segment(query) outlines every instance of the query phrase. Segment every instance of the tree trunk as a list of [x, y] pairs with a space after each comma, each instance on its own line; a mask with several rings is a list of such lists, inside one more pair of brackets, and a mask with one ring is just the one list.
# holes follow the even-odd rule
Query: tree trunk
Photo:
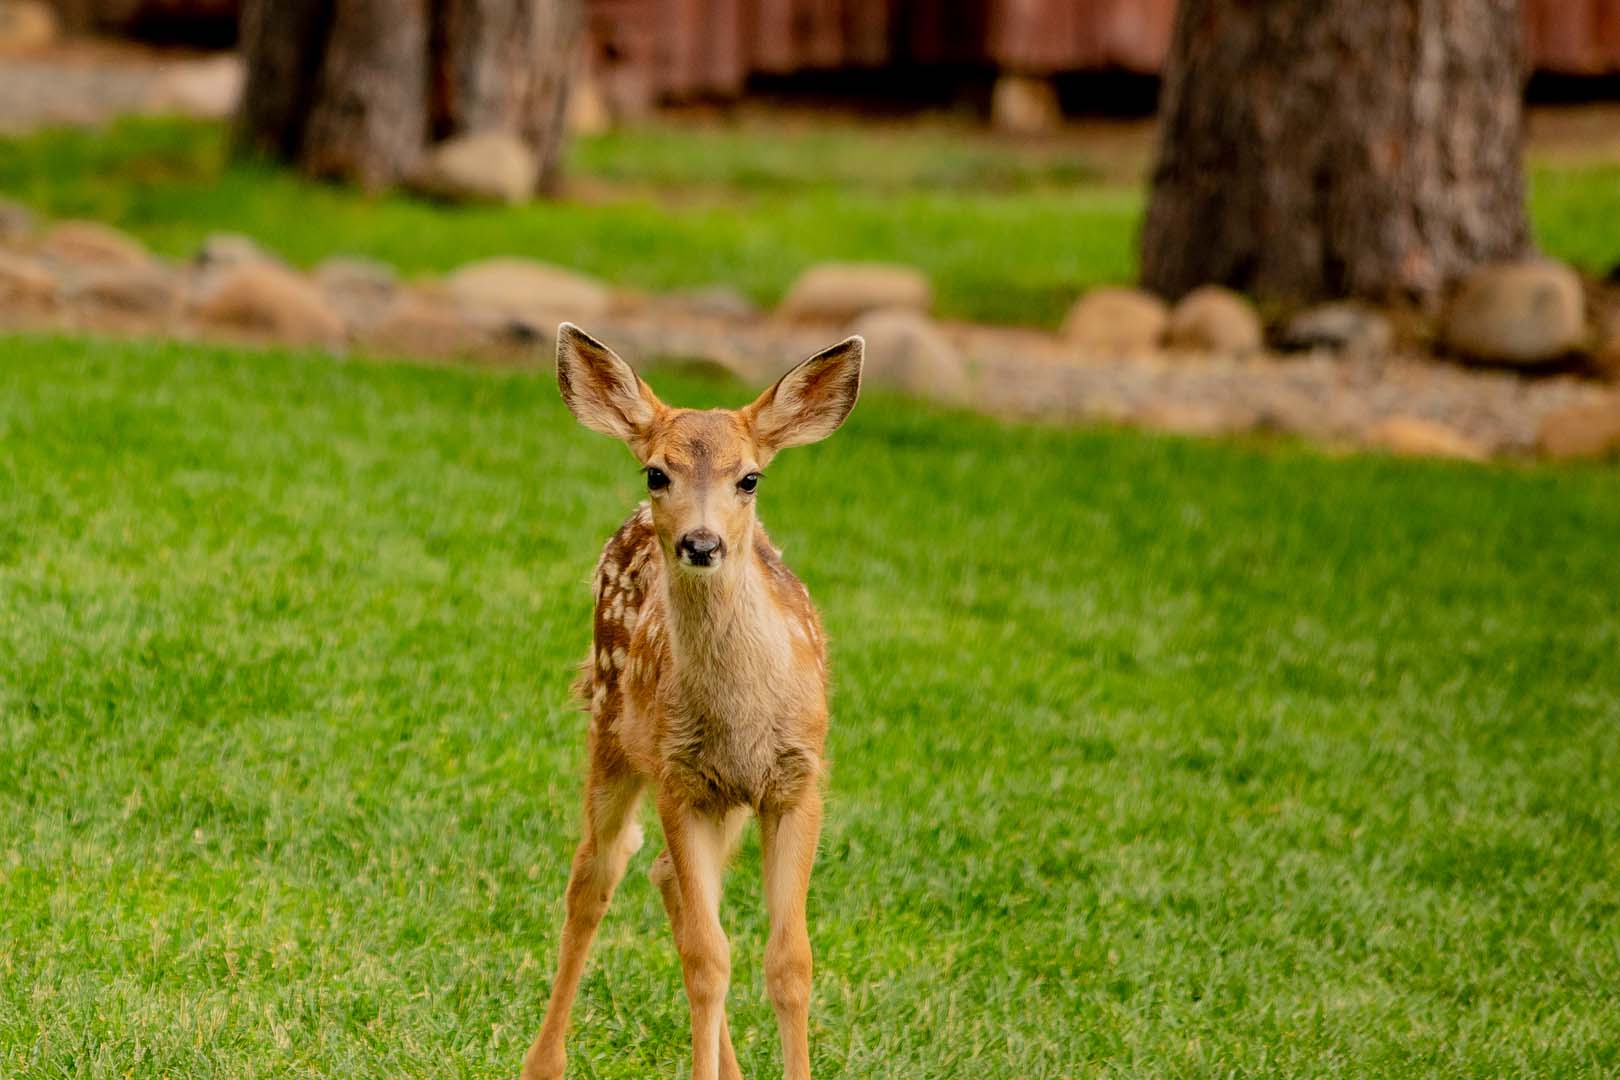
[[538, 190], [554, 188], [564, 132], [564, 114], [583, 22], [582, 0], [245, 0], [240, 25], [247, 77], [235, 135], [239, 151], [287, 162], [314, 176], [344, 180], [375, 190], [409, 179], [429, 144], [455, 135], [498, 131], [514, 135], [528, 146], [540, 164]]
[[539, 164], [539, 190], [549, 193], [555, 186], [564, 133], [566, 106], [583, 25], [583, 4], [578, 0], [449, 0], [438, 4], [437, 47], [444, 57], [434, 95], [434, 129], [438, 137], [460, 132], [502, 130], [515, 132], [532, 148]]
[[369, 189], [384, 187], [412, 172], [427, 142], [427, 0], [340, 0], [336, 5], [303, 136], [300, 165], [313, 176], [353, 181]]
[[326, 41], [332, 21], [331, 0], [247, 0], [240, 16], [241, 51], [247, 62], [242, 95], [236, 119], [235, 139], [239, 151], [280, 161], [296, 161], [301, 149], [305, 120], [313, 103], [313, 90], [324, 59]]
[[1145, 286], [1173, 297], [1214, 281], [1268, 297], [1303, 300], [1341, 296], [1430, 298], [1477, 263], [1521, 255], [1529, 246], [1522, 165], [1522, 76], [1519, 0], [1181, 0], [1163, 88], [1152, 195], [1142, 237], [1142, 270]]

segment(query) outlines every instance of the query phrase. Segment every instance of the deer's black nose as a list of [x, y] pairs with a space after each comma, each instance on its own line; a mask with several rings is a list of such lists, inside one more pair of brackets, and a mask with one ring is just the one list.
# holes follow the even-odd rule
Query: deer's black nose
[[675, 547], [677, 555], [692, 566], [707, 566], [724, 553], [724, 546], [720, 537], [711, 530], [700, 528], [682, 536]]

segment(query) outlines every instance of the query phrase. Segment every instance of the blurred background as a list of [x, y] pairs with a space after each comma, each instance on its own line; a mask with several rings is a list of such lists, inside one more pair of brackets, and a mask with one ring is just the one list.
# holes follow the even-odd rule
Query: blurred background
[[[222, 264], [262, 254], [308, 274], [275, 294], [314, 284], [315, 325], [289, 338], [380, 351], [520, 357], [566, 313], [609, 327], [637, 352], [702, 357], [753, 379], [810, 343], [794, 326], [861, 323], [880, 340], [874, 376], [900, 389], [1005, 414], [1128, 423], [1204, 435], [1274, 429], [1319, 440], [1451, 456], [1602, 456], [1614, 448], [1600, 386], [1619, 371], [1620, 13], [1604, 0], [1510, 0], [1311, 8], [1215, 2], [1133, 2], [819, 3], [808, 0], [480, 0], [461, 3], [6, 0], [0, 20], [0, 184], [39, 243], [13, 242], [38, 285], [11, 287], [6, 322], [252, 335], [293, 316], [236, 309], [267, 290], [219, 281]], [[161, 260], [99, 266], [73, 235], [85, 221], [117, 227]], [[1251, 361], [1286, 354], [1300, 361], [1287, 369]]]

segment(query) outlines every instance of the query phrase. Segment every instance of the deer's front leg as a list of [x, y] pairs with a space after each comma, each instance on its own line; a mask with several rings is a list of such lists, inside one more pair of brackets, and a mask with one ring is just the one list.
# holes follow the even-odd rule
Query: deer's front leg
[[693, 1046], [692, 1080], [719, 1080], [721, 1037], [730, 971], [729, 945], [717, 916], [728, 841], [725, 818], [698, 812], [674, 797], [660, 793], [659, 810], [675, 881], [680, 895], [679, 926], [675, 933], [690, 1008]]
[[566, 1059], [564, 1044], [570, 1014], [592, 940], [628, 862], [641, 843], [641, 830], [634, 817], [645, 783], [629, 774], [604, 774], [593, 768], [587, 781], [585, 837], [577, 848], [565, 896], [566, 916], [561, 938], [557, 968], [543, 1025], [525, 1058], [522, 1080], [556, 1080], [563, 1076]]
[[765, 959], [766, 987], [778, 1019], [786, 1080], [810, 1080], [808, 1022], [812, 972], [812, 959], [806, 921], [806, 900], [821, 821], [820, 794], [812, 788], [797, 805], [782, 811], [771, 810], [760, 816], [766, 900], [771, 924]]

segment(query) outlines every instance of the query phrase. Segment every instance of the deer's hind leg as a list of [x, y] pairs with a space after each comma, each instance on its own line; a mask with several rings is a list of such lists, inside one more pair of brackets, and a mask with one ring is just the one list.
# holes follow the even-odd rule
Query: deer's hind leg
[[555, 1080], [563, 1076], [566, 1059], [564, 1044], [569, 1017], [592, 939], [629, 861], [642, 842], [642, 830], [634, 815], [646, 783], [625, 768], [615, 768], [599, 760], [593, 760], [585, 797], [585, 834], [576, 851], [566, 891], [566, 920], [562, 933], [557, 968], [543, 1025], [525, 1058], [523, 1080]]
[[[667, 847], [654, 861], [648, 872], [649, 877], [660, 892], [673, 932], [678, 953], [684, 954], [687, 950], [682, 945], [683, 910], [681, 894], [670, 852]], [[719, 1024], [719, 1075], [722, 1080], [741, 1080], [741, 1074], [729, 1031], [729, 1026], [722, 1009]], [[739, 810], [727, 816], [723, 824], [724, 858], [728, 860], [735, 848], [747, 819], [747, 812]]]

